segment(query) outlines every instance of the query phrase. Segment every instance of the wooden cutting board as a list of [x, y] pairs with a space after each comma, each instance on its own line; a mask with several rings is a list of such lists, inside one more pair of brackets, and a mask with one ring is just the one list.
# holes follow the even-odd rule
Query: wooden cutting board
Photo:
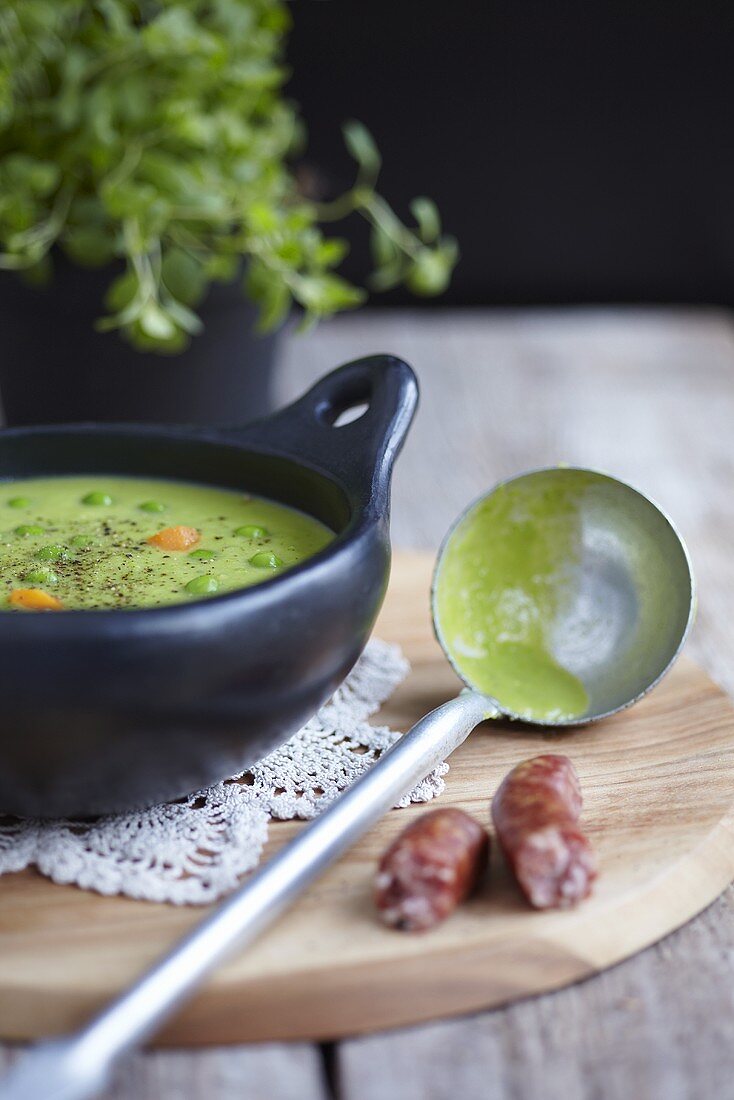
[[[487, 822], [489, 800], [503, 774], [522, 758], [545, 751], [563, 751], [575, 760], [585, 795], [584, 822], [598, 850], [602, 872], [593, 898], [573, 912], [541, 914], [529, 910], [518, 895], [494, 852], [489, 878], [480, 894], [437, 931], [418, 937], [386, 930], [375, 921], [369, 889], [376, 859], [390, 840], [425, 807], [392, 812], [306, 894], [299, 904], [253, 947], [218, 972], [196, 999], [169, 1025], [158, 1041], [173, 1045], [281, 1039], [329, 1038], [456, 1014], [547, 991], [596, 973], [649, 945], [701, 911], [734, 879], [734, 708], [722, 691], [691, 661], [683, 658], [659, 687], [635, 708], [591, 727], [549, 735], [501, 723], [482, 726], [452, 758], [442, 805], [459, 805]], [[80, 1024], [204, 915], [203, 911], [101, 897], [70, 887], [56, 886], [31, 871], [0, 878], [0, 1037], [25, 1038], [63, 1031]], [[456, 691], [458, 684], [432, 636], [427, 603], [431, 561], [424, 555], [402, 553], [396, 557], [390, 591], [378, 627], [379, 636], [400, 643], [413, 664], [412, 673], [379, 718], [403, 729]], [[302, 827], [294, 822], [272, 825], [270, 853]]]

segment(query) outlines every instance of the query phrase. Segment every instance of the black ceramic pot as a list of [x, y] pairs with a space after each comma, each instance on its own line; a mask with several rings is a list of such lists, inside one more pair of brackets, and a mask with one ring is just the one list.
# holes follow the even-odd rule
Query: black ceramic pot
[[80, 268], [59, 255], [55, 257], [53, 282], [41, 289], [24, 284], [15, 273], [0, 273], [0, 324], [2, 328], [2, 349], [0, 353], [0, 395], [7, 425], [95, 421], [213, 424], [243, 423], [272, 411], [272, 370], [276, 342], [275, 337], [254, 334], [255, 308], [243, 295], [239, 280], [228, 285], [213, 285], [201, 310], [205, 327], [183, 354], [171, 356], [136, 351], [116, 333], [95, 332], [94, 323], [103, 313], [103, 296], [114, 274], [110, 269], [94, 270]]
[[[0, 812], [46, 816], [94, 814], [127, 809], [182, 795], [242, 769], [288, 737], [322, 704], [354, 664], [367, 640], [384, 595], [389, 573], [389, 499], [391, 470], [417, 403], [417, 383], [409, 366], [391, 356], [375, 356], [347, 364], [326, 377], [296, 403], [268, 419], [237, 429], [217, 430], [127, 426], [72, 425], [7, 430], [0, 433], [0, 478], [93, 472], [177, 478], [251, 491], [299, 508], [325, 522], [337, 535], [322, 552], [282, 575], [242, 591], [159, 609], [0, 613], [0, 692], [3, 712], [0, 745]], [[334, 422], [345, 409], [367, 402], [362, 418], [339, 427]]]

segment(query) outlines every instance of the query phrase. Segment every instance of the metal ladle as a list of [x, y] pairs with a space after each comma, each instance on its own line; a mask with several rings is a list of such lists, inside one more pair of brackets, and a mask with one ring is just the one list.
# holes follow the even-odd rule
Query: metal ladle
[[574, 468], [552, 468], [526, 474], [501, 484], [468, 508], [450, 531], [439, 553], [432, 591], [433, 620], [439, 642], [468, 689], [424, 717], [355, 784], [216, 909], [132, 987], [76, 1034], [36, 1045], [0, 1085], [0, 1100], [82, 1100], [101, 1091], [117, 1058], [149, 1037], [214, 967], [272, 923], [313, 880], [407, 792], [464, 741], [479, 722], [502, 715], [556, 728], [595, 721], [635, 702], [659, 680], [680, 653], [696, 607], [689, 553], [672, 523], [658, 507], [635, 489], [605, 474]]

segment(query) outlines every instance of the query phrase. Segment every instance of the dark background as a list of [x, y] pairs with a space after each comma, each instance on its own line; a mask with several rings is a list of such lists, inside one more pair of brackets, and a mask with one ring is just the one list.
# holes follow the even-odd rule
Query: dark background
[[[619, 3], [496, 2], [396, 3], [303, 0], [293, 6], [294, 27], [288, 56], [294, 74], [288, 90], [301, 104], [310, 134], [308, 159], [319, 167], [334, 190], [351, 182], [351, 167], [341, 141], [340, 124], [349, 116], [362, 120], [372, 131], [385, 159], [380, 189], [404, 217], [411, 197], [425, 193], [437, 201], [447, 230], [458, 237], [463, 256], [445, 300], [453, 303], [664, 302], [734, 302], [734, 3]], [[349, 227], [356, 241], [345, 271], [356, 279], [370, 267], [365, 232]], [[396, 291], [387, 300], [406, 301], [409, 295]]]

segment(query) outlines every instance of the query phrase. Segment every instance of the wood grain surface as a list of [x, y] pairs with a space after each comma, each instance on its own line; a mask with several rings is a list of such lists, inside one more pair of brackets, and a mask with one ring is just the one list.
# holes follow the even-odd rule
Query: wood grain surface
[[[487, 880], [476, 897], [430, 936], [401, 935], [378, 924], [370, 895], [378, 857], [404, 825], [426, 810], [420, 805], [386, 816], [256, 944], [223, 968], [158, 1037], [163, 1043], [190, 1044], [292, 1039], [325, 1039], [484, 1008], [552, 989], [606, 968], [671, 931], [711, 902], [734, 876], [734, 705], [693, 662], [684, 658], [655, 691], [634, 708], [592, 726], [552, 735], [509, 723], [490, 723], [477, 730], [452, 757], [443, 804], [461, 807], [487, 825], [489, 799], [507, 771], [522, 759], [550, 749], [572, 755], [585, 795], [584, 825], [597, 850], [602, 873], [591, 899], [573, 911], [534, 913], [518, 895], [497, 852]], [[0, 1036], [22, 1038], [60, 1033], [75, 1027], [129, 983], [201, 914], [196, 910], [95, 896], [73, 887], [54, 886], [29, 870], [0, 880]], [[403, 729], [461, 688], [432, 635], [428, 605], [432, 556], [405, 552], [395, 557], [390, 588], [376, 632], [401, 645], [412, 665], [411, 674], [376, 719]], [[265, 859], [304, 826], [300, 823], [275, 823]]]
[[[397, 545], [435, 549], [447, 525], [466, 502], [500, 478], [530, 467], [561, 460], [598, 466], [629, 479], [656, 497], [674, 515], [691, 547], [699, 581], [700, 611], [689, 650], [731, 694], [734, 690], [734, 526], [731, 503], [734, 463], [734, 327], [728, 314], [716, 310], [549, 310], [364, 313], [320, 326], [314, 333], [284, 342], [279, 378], [281, 398], [291, 398], [327, 368], [360, 354], [389, 349], [414, 363], [422, 380], [422, 406], [395, 476], [393, 536]], [[638, 956], [586, 982], [500, 1010], [344, 1042], [321, 1049], [300, 1044], [215, 1048], [198, 1052], [159, 1051], [136, 1056], [123, 1066], [107, 1100], [228, 1100], [232, 1098], [376, 1100], [536, 1100], [659, 1100], [700, 1100], [730, 1096], [734, 1067], [731, 977], [734, 960], [734, 889], [729, 888], [720, 900], [678, 932]]]

